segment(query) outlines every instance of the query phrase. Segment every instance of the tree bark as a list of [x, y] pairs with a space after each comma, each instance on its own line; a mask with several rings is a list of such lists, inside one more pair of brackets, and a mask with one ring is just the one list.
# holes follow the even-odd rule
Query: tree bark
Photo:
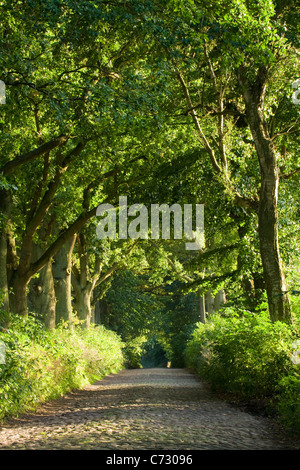
[[29, 280], [27, 276], [16, 273], [13, 279], [13, 294], [11, 297], [11, 311], [16, 314], [23, 316], [25, 316], [28, 314], [27, 297], [27, 291]]
[[292, 323], [292, 319], [290, 306], [279, 248], [278, 233], [278, 220], [277, 207], [278, 185], [278, 172], [273, 166], [264, 169], [262, 176], [260, 195], [259, 216], [259, 230], [260, 250], [262, 261], [270, 315], [272, 321], [284, 321], [288, 323]]
[[7, 224], [10, 211], [11, 207], [11, 199], [10, 195], [7, 191], [3, 190], [0, 193], [0, 209], [3, 219], [0, 229], [0, 290], [2, 307], [4, 311], [9, 312], [9, 291], [8, 286], [7, 263], [7, 257], [8, 253], [7, 246], [8, 241], [7, 232]]
[[89, 328], [91, 323], [92, 310], [91, 305], [91, 289], [87, 288], [81, 289], [80, 295], [76, 297], [75, 305], [74, 305], [78, 315], [78, 318], [83, 329]]
[[13, 172], [22, 165], [26, 163], [42, 156], [49, 152], [55, 148], [63, 145], [67, 142], [68, 138], [65, 136], [61, 135], [33, 150], [25, 154], [20, 155], [9, 161], [4, 165], [0, 168], [0, 172], [5, 176]]
[[205, 300], [205, 296], [199, 296], [199, 308], [200, 318], [200, 322], [204, 324], [206, 323], [206, 317]]
[[215, 297], [214, 301], [214, 305], [215, 311], [217, 311], [225, 304], [226, 300], [226, 298], [225, 293], [223, 289], [219, 290], [221, 291], [218, 291]]
[[4, 311], [9, 312], [9, 301], [7, 271], [6, 265], [7, 261], [7, 239], [5, 231], [0, 232], [0, 287], [1, 301], [2, 307]]
[[[33, 311], [41, 318], [47, 329], [52, 330], [55, 326], [55, 319], [56, 301], [52, 269], [52, 261], [49, 261], [40, 272], [38, 278], [31, 279], [28, 300], [29, 311]], [[37, 246], [33, 249], [36, 253], [36, 257], [40, 256], [42, 249]]]
[[68, 323], [71, 328], [73, 324], [71, 288], [71, 278], [72, 260], [71, 260], [76, 236], [74, 235], [62, 246], [54, 258], [54, 262], [52, 268], [56, 300], [56, 325], [63, 321]]
[[[54, 177], [49, 183], [46, 191], [35, 210], [30, 211], [31, 215], [27, 220], [18, 257], [19, 259], [17, 267], [14, 268], [12, 284], [14, 292], [13, 301], [13, 312], [21, 315], [26, 316], [28, 312], [26, 294], [27, 296], [27, 287], [32, 277], [49, 262], [51, 258], [57, 251], [59, 246], [52, 252], [48, 258], [44, 258], [43, 264], [40, 263], [40, 259], [44, 257], [45, 253], [33, 264], [33, 248], [34, 250], [33, 240], [34, 236], [44, 220], [45, 216], [49, 209], [57, 190], [62, 176], [66, 171], [74, 156], [79, 155], [85, 144], [80, 141], [66, 156], [60, 155]], [[46, 153], [43, 145], [43, 149], [42, 154]], [[46, 160], [44, 165], [48, 165]], [[26, 298], [21, 298], [22, 294]], [[45, 148], [49, 151], [48, 147]]]
[[71, 279], [74, 290], [75, 296], [74, 306], [77, 312], [80, 323], [83, 329], [90, 327], [92, 316], [92, 309], [91, 300], [93, 292], [101, 272], [101, 267], [100, 258], [96, 257], [93, 261], [93, 269], [87, 248], [86, 238], [84, 234], [80, 233], [77, 237], [77, 241], [79, 257], [79, 269], [73, 264], [72, 277]]
[[51, 330], [55, 328], [56, 301], [53, 276], [52, 271], [52, 263], [51, 261], [40, 271], [40, 282], [42, 290], [40, 294], [39, 311], [41, 318], [47, 329]]
[[258, 229], [260, 245], [260, 251], [268, 301], [269, 312], [272, 322], [279, 321], [292, 323], [292, 317], [280, 252], [278, 234], [278, 201], [279, 175], [276, 152], [272, 141], [270, 137], [267, 124], [265, 119], [263, 107], [265, 91], [267, 82], [267, 69], [263, 67], [258, 71], [255, 83], [249, 84], [244, 74], [244, 69], [241, 67], [239, 76], [243, 91], [244, 101], [246, 106], [247, 118], [254, 142], [259, 162], [261, 179], [259, 204], [258, 213]]
[[214, 311], [214, 303], [212, 294], [210, 290], [205, 293], [206, 310], [208, 315], [211, 315]]

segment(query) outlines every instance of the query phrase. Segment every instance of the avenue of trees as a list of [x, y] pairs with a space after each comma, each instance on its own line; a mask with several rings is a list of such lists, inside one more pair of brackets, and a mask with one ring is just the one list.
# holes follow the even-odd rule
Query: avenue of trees
[[[299, 108], [296, 82], [299, 77], [299, 31], [300, 9], [296, 1], [265, 1], [131, 0], [67, 0], [3, 0], [0, 4], [1, 15], [0, 30], [0, 79], [5, 85], [6, 103], [0, 105], [0, 265], [1, 325], [6, 329], [12, 317], [34, 315], [50, 330], [61, 324], [72, 326], [78, 322], [84, 330], [94, 323], [102, 324], [121, 334], [124, 341], [155, 336], [170, 354], [178, 358], [194, 324], [220, 308], [224, 302], [254, 312], [266, 310], [271, 321], [292, 325], [297, 324], [300, 262], [299, 216], [300, 212]], [[205, 247], [198, 251], [187, 251], [183, 240], [145, 239], [98, 239], [97, 234], [97, 207], [104, 202], [118, 207], [119, 196], [128, 197], [128, 204], [205, 204]]]
[[[287, 424], [299, 428], [299, 364], [298, 342], [300, 277], [299, 200], [299, 31], [300, 10], [297, 1], [269, 1], [127, 0], [65, 0], [3, 0], [0, 4], [0, 86], [1, 97], [0, 112], [0, 380], [0, 418], [36, 401], [50, 398], [123, 367], [162, 366], [189, 367], [209, 381], [214, 388], [251, 397], [273, 397]], [[151, 204], [204, 205], [204, 246], [199, 250], [186, 250], [184, 238], [177, 240], [172, 227], [170, 239], [136, 237], [99, 238], [97, 208], [101, 203], [118, 207], [120, 196], [127, 197], [128, 206], [141, 203], [149, 209]], [[138, 209], [135, 215], [127, 217], [139, 232]], [[3, 362], [3, 344], [7, 354]]]

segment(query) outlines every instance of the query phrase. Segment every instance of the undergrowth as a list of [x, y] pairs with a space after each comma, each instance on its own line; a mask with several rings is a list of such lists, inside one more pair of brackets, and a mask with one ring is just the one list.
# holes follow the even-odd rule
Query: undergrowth
[[281, 420], [287, 428], [300, 433], [300, 364], [293, 362], [294, 346], [298, 337], [294, 327], [281, 322], [272, 323], [265, 313], [255, 314], [245, 311], [237, 313], [234, 309], [226, 309], [219, 313], [211, 316], [205, 325], [199, 322], [185, 350], [185, 365], [209, 383], [213, 390], [234, 395], [239, 398], [245, 400], [260, 399], [269, 402], [269, 409], [279, 414]]
[[71, 390], [80, 388], [108, 374], [117, 372], [124, 367], [123, 344], [118, 335], [100, 326], [92, 327], [86, 330], [76, 327], [70, 329], [62, 326], [50, 331], [46, 330], [41, 322], [32, 317], [22, 318], [14, 317], [8, 329], [1, 328], [0, 337], [2, 351], [0, 369], [0, 419], [26, 411], [35, 409], [38, 404], [44, 401], [56, 398]]

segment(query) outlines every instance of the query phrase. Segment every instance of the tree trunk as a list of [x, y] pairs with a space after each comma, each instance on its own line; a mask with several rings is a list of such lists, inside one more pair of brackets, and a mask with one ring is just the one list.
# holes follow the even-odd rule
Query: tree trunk
[[0, 190], [0, 207], [1, 215], [3, 218], [0, 229], [0, 296], [1, 294], [0, 300], [2, 307], [4, 311], [9, 312], [10, 308], [9, 301], [9, 290], [8, 286], [7, 263], [7, 257], [8, 253], [7, 246], [8, 241], [7, 238], [7, 219], [9, 215], [12, 203], [10, 194], [4, 190]]
[[200, 320], [204, 325], [206, 322], [206, 318], [205, 301], [205, 297], [203, 296], [199, 296], [199, 306]]
[[56, 325], [63, 321], [64, 322], [68, 322], [71, 328], [73, 323], [72, 309], [71, 286], [71, 272], [72, 266], [71, 259], [76, 236], [74, 236], [66, 242], [60, 249], [56, 255], [52, 267], [56, 300]]
[[29, 282], [28, 276], [22, 276], [16, 273], [13, 280], [13, 294], [11, 297], [11, 311], [16, 314], [22, 316], [27, 316], [28, 312], [27, 299], [27, 289]]
[[95, 305], [92, 304], [92, 301], [90, 301], [91, 307], [91, 324], [95, 325], [96, 321], [95, 322], [96, 312]]
[[40, 277], [41, 289], [39, 314], [40, 314], [45, 325], [47, 329], [51, 330], [55, 328], [56, 302], [54, 283], [52, 272], [52, 260], [41, 270]]
[[278, 232], [278, 199], [279, 177], [276, 152], [272, 141], [270, 137], [264, 114], [263, 105], [267, 79], [267, 69], [263, 67], [258, 72], [255, 83], [250, 85], [245, 77], [243, 67], [240, 71], [240, 82], [243, 87], [243, 94], [246, 107], [247, 117], [254, 142], [259, 162], [261, 179], [260, 194], [258, 213], [258, 227], [260, 246], [260, 251], [267, 295], [270, 318], [273, 322], [278, 321], [292, 323], [292, 316], [282, 264], [279, 247]]
[[264, 274], [270, 316], [272, 321], [284, 321], [288, 323], [292, 322], [290, 306], [285, 279], [283, 271], [279, 248], [278, 233], [278, 219], [277, 208], [278, 186], [278, 172], [272, 164], [271, 167], [263, 169], [261, 183], [259, 213], [259, 230], [260, 250]]
[[103, 322], [100, 320], [102, 320], [101, 316], [102, 312], [101, 307], [101, 300], [97, 300], [97, 301], [92, 303], [92, 307], [94, 311], [94, 316], [93, 320], [94, 324], [99, 325]]
[[75, 308], [77, 312], [80, 323], [83, 329], [88, 328], [90, 327], [91, 321], [92, 310], [91, 305], [91, 293], [90, 289], [86, 288], [88, 289], [82, 289], [80, 290], [80, 294], [76, 297]]
[[110, 316], [109, 306], [107, 302], [101, 298], [94, 303], [95, 307], [95, 323], [99, 325], [101, 324], [109, 328], [110, 324], [109, 320]]
[[77, 240], [79, 259], [79, 270], [77, 266], [73, 265], [72, 280], [75, 296], [75, 301], [74, 306], [77, 312], [82, 329], [89, 328], [92, 320], [92, 313], [93, 309], [91, 304], [91, 300], [96, 283], [100, 275], [101, 269], [100, 259], [98, 257], [93, 263], [93, 270], [90, 264], [89, 253], [87, 249], [86, 237], [82, 232], [77, 236]]
[[7, 238], [4, 229], [0, 234], [0, 295], [1, 295], [0, 299], [1, 305], [4, 311], [9, 312], [9, 301], [7, 271]]
[[216, 295], [214, 301], [214, 305], [215, 311], [217, 311], [225, 304], [226, 300], [225, 292], [222, 288]]
[[[30, 283], [30, 290], [28, 296], [28, 303], [29, 309], [38, 314], [48, 330], [52, 330], [55, 326], [55, 314], [56, 302], [52, 269], [52, 260], [50, 260], [40, 272], [38, 278], [33, 278]], [[37, 245], [34, 249], [37, 259], [41, 254], [42, 251]]]
[[212, 294], [210, 290], [205, 294], [206, 310], [208, 315], [212, 314], [214, 311], [214, 304]]

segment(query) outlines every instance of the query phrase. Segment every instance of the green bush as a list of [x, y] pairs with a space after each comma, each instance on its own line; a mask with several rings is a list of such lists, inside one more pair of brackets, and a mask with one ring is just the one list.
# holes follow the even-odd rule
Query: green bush
[[[210, 384], [214, 390], [235, 394], [235, 396], [245, 399], [260, 398], [268, 398], [270, 409], [277, 411], [280, 419], [286, 428], [297, 434], [300, 434], [300, 377], [299, 348], [295, 350], [294, 341], [296, 337], [294, 328], [280, 322], [272, 323], [265, 314], [254, 314], [246, 311], [241, 315], [230, 309], [225, 309], [223, 315], [213, 315], [206, 324], [198, 324], [185, 351], [185, 364], [191, 369]], [[298, 355], [295, 363], [291, 360], [294, 354]]]
[[101, 326], [93, 327], [87, 330], [58, 328], [50, 332], [46, 330], [40, 322], [33, 318], [14, 318], [9, 330], [2, 329], [0, 339], [5, 345], [5, 363], [0, 365], [0, 419], [10, 415], [35, 408], [37, 404], [43, 401], [61, 396], [72, 389], [80, 388], [110, 373], [119, 371], [124, 367], [123, 344], [117, 335]]
[[143, 368], [142, 367], [141, 362], [141, 358], [143, 351], [143, 346], [146, 340], [146, 336], [138, 336], [126, 342], [124, 349], [125, 364], [126, 368], [131, 369]]
[[210, 383], [213, 389], [236, 394], [242, 397], [254, 398], [261, 397], [270, 397], [276, 392], [276, 388], [282, 378], [288, 375], [293, 367], [291, 360], [292, 344], [295, 335], [292, 328], [281, 322], [272, 323], [265, 314], [255, 314], [244, 311], [242, 316], [231, 310], [225, 310], [223, 316], [213, 315], [206, 324], [198, 324], [192, 338], [188, 344], [185, 353], [186, 365]]
[[280, 382], [278, 388], [278, 394], [276, 398], [277, 403], [276, 407], [279, 413], [281, 421], [285, 426], [288, 429], [300, 435], [300, 376], [298, 372], [283, 378]]

